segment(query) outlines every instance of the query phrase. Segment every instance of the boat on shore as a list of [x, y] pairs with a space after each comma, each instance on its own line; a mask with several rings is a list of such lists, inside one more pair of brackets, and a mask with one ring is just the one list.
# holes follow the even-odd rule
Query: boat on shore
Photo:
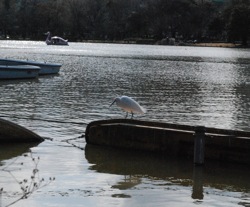
[[60, 73], [59, 72], [62, 65], [57, 63], [53, 63], [39, 62], [27, 60], [23, 60], [7, 59], [0, 58], [0, 65], [5, 66], [10, 66], [25, 65], [29, 65], [33, 66], [40, 67], [39, 74], [40, 75], [47, 75]]
[[37, 78], [39, 74], [40, 68], [41, 67], [30, 65], [0, 65], [0, 79], [26, 79]]

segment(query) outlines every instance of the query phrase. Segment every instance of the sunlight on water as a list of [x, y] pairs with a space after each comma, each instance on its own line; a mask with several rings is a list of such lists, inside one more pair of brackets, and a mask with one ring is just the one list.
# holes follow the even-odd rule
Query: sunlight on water
[[[18, 201], [14, 206], [125, 206], [241, 206], [250, 206], [249, 167], [208, 162], [203, 170], [194, 168], [191, 159], [176, 159], [148, 154], [107, 149], [85, 146], [85, 140], [82, 136], [88, 123], [94, 120], [117, 118], [122, 118], [126, 115], [116, 106], [110, 108], [109, 105], [116, 96], [125, 95], [131, 96], [147, 109], [147, 114], [137, 115], [137, 119], [160, 121], [173, 123], [242, 130], [250, 130], [249, 122], [250, 112], [250, 64], [249, 50], [245, 49], [158, 46], [152, 45], [133, 45], [78, 43], [69, 43], [68, 47], [47, 46], [44, 42], [22, 41], [0, 41], [0, 54], [2, 58], [25, 59], [64, 64], [58, 75], [40, 77], [36, 80], [0, 81], [0, 95], [1, 117], [10, 120], [30, 129], [42, 136], [50, 139], [36, 146], [0, 147], [0, 190], [3, 186], [3, 191], [0, 195], [0, 206], [2, 207], [19, 198], [21, 194], [18, 182], [30, 178], [35, 165], [29, 155], [41, 158], [38, 164], [39, 176], [47, 181], [54, 176], [56, 180], [32, 194], [28, 199]], [[23, 152], [29, 156], [22, 156]]]

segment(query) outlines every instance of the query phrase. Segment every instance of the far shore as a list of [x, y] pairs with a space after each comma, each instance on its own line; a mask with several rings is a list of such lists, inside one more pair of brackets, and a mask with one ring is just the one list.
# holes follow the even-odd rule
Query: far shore
[[214, 47], [233, 48], [250, 48], [250, 45], [246, 46], [241, 45], [243, 44], [237, 43], [218, 42], [209, 42], [191, 43], [187, 43], [183, 42], [179, 43], [180, 42], [176, 42], [173, 44], [162, 44], [161, 41], [157, 41], [150, 39], [133, 39], [131, 40], [112, 41], [93, 40], [79, 41], [80, 42], [100, 43], [111, 43], [130, 44], [137, 44], [156, 45], [163, 45], [178, 46], [182, 46], [207, 47]]
[[[70, 41], [68, 42], [76, 42], [97, 43], [109, 43], [128, 44], [137, 44], [156, 45], [161, 45], [180, 46], [188, 46], [207, 47], [214, 47], [233, 48], [250, 48], [250, 44], [245, 46], [239, 43], [235, 43], [219, 42], [202, 42], [192, 43], [180, 42], [176, 42], [172, 44], [162, 44], [162, 41], [157, 41], [153, 39], [141, 39], [131, 38], [133, 39], [117, 40], [113, 40], [115, 41], [109, 40], [86, 40]], [[26, 39], [6, 39], [0, 38], [0, 40], [5, 40], [24, 41], [34, 41], [36, 40]]]
[[220, 47], [229, 48], [233, 48], [244, 47], [240, 44], [228, 43], [197, 43], [193, 44], [193, 46], [208, 47]]

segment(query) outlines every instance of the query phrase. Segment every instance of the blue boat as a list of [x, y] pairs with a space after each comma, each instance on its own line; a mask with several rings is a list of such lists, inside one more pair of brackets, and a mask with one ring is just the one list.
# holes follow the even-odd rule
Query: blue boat
[[29, 65], [36, 66], [40, 67], [39, 75], [46, 75], [55, 74], [59, 73], [59, 71], [62, 65], [57, 63], [51, 63], [31, 61], [27, 60], [28, 61], [23, 60], [7, 59], [0, 59], [0, 65], [8, 65], [6, 66], [14, 65]]
[[0, 65], [0, 79], [24, 79], [37, 78], [39, 74], [40, 68], [41, 67], [29, 65]]

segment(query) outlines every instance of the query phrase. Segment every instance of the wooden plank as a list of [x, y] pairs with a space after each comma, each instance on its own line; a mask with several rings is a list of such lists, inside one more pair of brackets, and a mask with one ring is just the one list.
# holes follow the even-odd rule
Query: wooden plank
[[117, 119], [115, 120], [103, 120], [92, 122], [86, 128], [85, 136], [87, 144], [90, 144], [137, 150], [141, 150], [157, 152], [162, 152], [171, 155], [194, 156], [194, 163], [198, 163], [202, 164], [204, 162], [204, 158], [208, 159], [209, 158], [231, 162], [237, 162], [250, 164], [250, 133], [248, 132], [207, 128], [203, 127], [204, 129], [202, 141], [196, 141], [196, 143], [201, 143], [196, 150], [195, 140], [197, 136], [197, 131], [200, 127], [157, 122], [153, 122], [125, 119]]

